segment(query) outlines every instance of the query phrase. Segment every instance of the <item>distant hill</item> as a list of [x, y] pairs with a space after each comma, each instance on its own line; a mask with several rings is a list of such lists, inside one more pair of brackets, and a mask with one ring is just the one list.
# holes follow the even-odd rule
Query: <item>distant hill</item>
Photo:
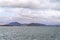
[[27, 24], [23, 24], [16, 22], [11, 22], [11, 23], [3, 25], [0, 26], [47, 26], [45, 24], [37, 23], [33, 23]]
[[17, 22], [11, 22], [11, 23], [3, 25], [4, 26], [21, 26], [21, 24]]
[[31, 23], [26, 26], [47, 26], [45, 24], [35, 23]]

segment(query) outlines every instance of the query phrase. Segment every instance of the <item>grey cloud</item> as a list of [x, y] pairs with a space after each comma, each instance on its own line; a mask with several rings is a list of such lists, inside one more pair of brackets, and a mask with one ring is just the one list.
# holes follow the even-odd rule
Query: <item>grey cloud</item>
[[[16, 8], [17, 7], [22, 8], [26, 8], [39, 9], [39, 8], [42, 9], [47, 9], [54, 8], [58, 5], [55, 3], [50, 3], [50, 1], [48, 0], [0, 0], [0, 7], [15, 7]], [[16, 1], [17, 1], [17, 2], [16, 3]]]
[[60, 2], [60, 0], [49, 0], [52, 2]]
[[55, 10], [59, 10], [60, 12], [60, 0], [50, 0], [50, 3], [54, 3], [52, 4], [57, 5], [53, 8], [51, 9]]

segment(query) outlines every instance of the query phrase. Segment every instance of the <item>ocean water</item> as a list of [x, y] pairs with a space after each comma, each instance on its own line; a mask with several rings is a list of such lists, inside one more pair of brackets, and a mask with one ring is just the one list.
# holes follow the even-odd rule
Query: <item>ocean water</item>
[[27, 26], [23, 27], [25, 26], [17, 27], [18, 26], [12, 27], [5, 27], [7, 26], [3, 27], [4, 26], [0, 27], [0, 40], [60, 40], [60, 27], [42, 27], [44, 26], [36, 27], [29, 27]]

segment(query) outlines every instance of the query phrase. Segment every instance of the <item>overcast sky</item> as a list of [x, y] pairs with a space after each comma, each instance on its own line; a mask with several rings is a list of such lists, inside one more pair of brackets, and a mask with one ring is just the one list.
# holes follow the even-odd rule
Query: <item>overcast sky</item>
[[39, 23], [50, 24], [60, 24], [60, 0], [0, 0], [0, 24], [5, 24], [11, 22], [15, 22], [16, 21], [20, 23], [33, 23], [31, 22], [35, 23]]

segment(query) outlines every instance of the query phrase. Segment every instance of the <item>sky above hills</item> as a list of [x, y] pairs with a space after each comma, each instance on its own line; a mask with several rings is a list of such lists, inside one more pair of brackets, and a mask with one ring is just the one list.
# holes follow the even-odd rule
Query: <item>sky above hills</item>
[[50, 24], [60, 24], [60, 0], [0, 0], [0, 24], [5, 24], [11, 22], [15, 22], [16, 21], [20, 23], [33, 23], [31, 22], [35, 23], [39, 23]]

